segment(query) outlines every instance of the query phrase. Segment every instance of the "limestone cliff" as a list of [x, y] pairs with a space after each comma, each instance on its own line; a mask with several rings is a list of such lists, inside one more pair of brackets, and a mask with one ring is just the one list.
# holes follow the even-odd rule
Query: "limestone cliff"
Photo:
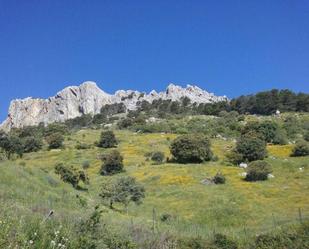
[[26, 126], [38, 125], [40, 123], [48, 124], [56, 121], [60, 122], [80, 116], [84, 114], [98, 114], [103, 105], [117, 103], [122, 103], [126, 106], [127, 110], [134, 110], [138, 101], [146, 100], [151, 103], [154, 99], [164, 99], [179, 100], [184, 97], [189, 97], [192, 103], [208, 103], [228, 100], [225, 96], [216, 96], [195, 86], [189, 85], [185, 88], [171, 84], [167, 88], [165, 92], [157, 92], [153, 90], [148, 94], [130, 90], [119, 90], [113, 95], [104, 92], [93, 82], [88, 81], [83, 83], [79, 86], [70, 86], [57, 93], [55, 96], [47, 99], [37, 99], [29, 98], [13, 100], [10, 105], [7, 119], [1, 124], [0, 129], [9, 130], [14, 127], [18, 128]]

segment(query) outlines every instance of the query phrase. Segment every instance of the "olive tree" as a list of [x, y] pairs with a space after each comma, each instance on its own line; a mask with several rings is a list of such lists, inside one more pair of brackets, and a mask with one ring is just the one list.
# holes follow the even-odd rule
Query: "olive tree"
[[204, 136], [200, 135], [184, 135], [175, 139], [172, 143], [170, 147], [171, 154], [173, 155], [175, 161], [181, 163], [200, 163], [204, 161], [208, 161], [212, 159], [213, 155], [213, 154], [210, 147], [210, 143], [209, 139]]

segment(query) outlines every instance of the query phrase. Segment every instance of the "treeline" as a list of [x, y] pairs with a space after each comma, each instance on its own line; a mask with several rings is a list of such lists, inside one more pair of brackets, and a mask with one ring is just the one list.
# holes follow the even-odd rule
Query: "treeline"
[[137, 106], [136, 110], [127, 110], [126, 106], [122, 103], [109, 104], [102, 107], [100, 113], [93, 116], [88, 114], [83, 116], [68, 120], [65, 122], [66, 126], [70, 129], [85, 127], [95, 126], [108, 123], [117, 120], [119, 114], [123, 114], [127, 113], [129, 118], [136, 118], [142, 115], [144, 117], [150, 117], [167, 118], [171, 115], [183, 116], [190, 115], [210, 115], [219, 116], [222, 111], [229, 112], [235, 111], [239, 114], [249, 114], [270, 115], [275, 114], [278, 109], [281, 112], [309, 112], [309, 94], [301, 93], [297, 94], [289, 90], [281, 90], [273, 89], [273, 90], [262, 92], [252, 95], [242, 96], [233, 99], [229, 102], [225, 101], [214, 103], [191, 103], [191, 100], [187, 97], [183, 97], [178, 101], [159, 99], [155, 100], [151, 103], [145, 100], [137, 102]]
[[249, 114], [270, 115], [275, 114], [278, 109], [281, 112], [309, 112], [309, 94], [303, 93], [299, 93], [297, 94], [289, 90], [283, 90], [273, 89], [273, 90], [261, 92], [255, 94], [237, 97], [228, 102], [224, 101], [215, 103], [191, 103], [190, 99], [186, 97], [183, 98], [179, 101], [165, 100], [161, 99], [155, 100], [151, 103], [144, 101], [137, 103], [138, 107], [137, 110], [129, 112], [132, 116], [136, 116], [136, 114], [142, 112], [146, 114], [163, 118], [168, 114], [209, 115], [213, 115], [217, 116], [221, 111], [236, 111], [240, 114]]
[[287, 89], [283, 90], [274, 89], [269, 91], [260, 92], [254, 95], [241, 96], [232, 100], [229, 105], [231, 109], [243, 114], [247, 113], [252, 114], [269, 115], [273, 114], [278, 110], [281, 112], [309, 112], [309, 94], [303, 93], [299, 93], [297, 94]]

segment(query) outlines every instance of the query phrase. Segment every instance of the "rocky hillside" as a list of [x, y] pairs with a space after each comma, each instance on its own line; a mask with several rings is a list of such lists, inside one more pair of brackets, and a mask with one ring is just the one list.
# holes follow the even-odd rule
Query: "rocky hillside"
[[157, 92], [153, 90], [148, 94], [130, 90], [119, 90], [113, 95], [107, 93], [102, 90], [93, 82], [83, 82], [80, 86], [70, 86], [57, 93], [56, 95], [47, 99], [39, 99], [29, 98], [13, 100], [10, 105], [7, 119], [1, 124], [0, 129], [9, 130], [14, 127], [19, 128], [25, 126], [37, 125], [40, 123], [48, 124], [56, 121], [60, 122], [80, 116], [84, 114], [97, 114], [103, 106], [107, 104], [122, 103], [126, 106], [127, 110], [135, 110], [137, 102], [144, 101], [151, 102], [156, 99], [169, 99], [177, 101], [184, 97], [188, 97], [192, 103], [210, 103], [228, 100], [225, 96], [216, 96], [196, 86], [189, 85], [185, 88], [176, 85], [170, 84], [167, 88], [165, 92]]

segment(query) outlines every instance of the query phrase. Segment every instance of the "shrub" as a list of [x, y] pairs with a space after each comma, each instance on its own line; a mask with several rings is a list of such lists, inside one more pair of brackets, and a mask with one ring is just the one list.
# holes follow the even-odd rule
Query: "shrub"
[[128, 176], [124, 177], [121, 177], [115, 180], [109, 181], [104, 182], [100, 195], [101, 198], [109, 203], [109, 207], [112, 208], [114, 203], [120, 203], [127, 207], [130, 202], [134, 202], [136, 204], [140, 204], [145, 196], [145, 191], [144, 187], [136, 182], [135, 178]]
[[220, 172], [219, 172], [212, 178], [214, 179], [212, 179], [215, 184], [224, 184], [226, 180], [225, 176]]
[[46, 142], [48, 143], [49, 147], [49, 149], [57, 149], [63, 147], [64, 138], [62, 134], [57, 132], [57, 133], [50, 134], [50, 135], [46, 137]]
[[260, 181], [267, 180], [268, 174], [270, 174], [272, 171], [270, 166], [267, 162], [263, 161], [254, 161], [249, 164], [246, 170], [247, 172], [245, 180], [248, 181]]
[[17, 154], [20, 157], [22, 157], [24, 152], [24, 146], [21, 139], [18, 137], [13, 135], [10, 136], [0, 131], [0, 150], [1, 148], [4, 152], [7, 158], [10, 160], [13, 154]]
[[306, 132], [303, 137], [304, 137], [304, 140], [308, 142], [309, 142], [309, 131], [306, 131]]
[[115, 136], [113, 132], [111, 131], [103, 131], [101, 134], [100, 140], [97, 144], [98, 147], [107, 148], [112, 148], [117, 146], [117, 141]]
[[62, 123], [51, 123], [53, 124], [49, 124], [45, 129], [44, 132], [44, 136], [45, 138], [56, 133], [62, 134], [65, 135], [63, 134], [68, 134], [68, 129], [66, 125]]
[[118, 150], [112, 150], [112, 151], [103, 155], [102, 156], [101, 160], [102, 158], [103, 163], [100, 170], [100, 174], [103, 175], [110, 175], [124, 171], [123, 170], [123, 166], [124, 168], [123, 162], [123, 158]]
[[260, 123], [258, 122], [250, 122], [243, 128], [242, 133], [244, 135], [250, 133], [254, 133], [261, 139], [268, 143], [281, 144], [286, 144], [287, 142], [287, 136], [285, 130], [282, 130], [276, 122], [270, 121], [265, 121]]
[[299, 141], [298, 141], [293, 149], [291, 156], [297, 157], [300, 156], [308, 156], [309, 154], [309, 143], [305, 141], [301, 140]]
[[288, 226], [276, 231], [272, 231], [264, 234], [258, 235], [255, 240], [254, 247], [251, 248], [258, 249], [280, 249], [284, 248], [289, 249], [287, 248], [300, 249], [309, 248], [308, 234], [309, 234], [309, 222], [305, 222], [298, 226]]
[[267, 154], [266, 148], [266, 144], [264, 141], [253, 135], [248, 135], [248, 134], [244, 136], [243, 136], [237, 141], [236, 146], [235, 152], [241, 155], [242, 159], [246, 161], [250, 161], [261, 160], [265, 158]]
[[172, 215], [168, 213], [164, 213], [160, 216], [160, 220], [163, 222], [168, 222], [172, 219]]
[[213, 156], [213, 154], [210, 148], [210, 142], [206, 137], [197, 135], [184, 135], [175, 139], [172, 143], [170, 147], [171, 154], [172, 154], [175, 160], [176, 161], [180, 163], [200, 163], [204, 161], [210, 161]]
[[159, 164], [163, 163], [165, 156], [163, 152], [157, 151], [153, 153], [152, 152], [151, 159], [154, 163]]
[[225, 235], [221, 234], [215, 234], [214, 237], [213, 243], [217, 248], [224, 249], [237, 249], [238, 247], [237, 243], [234, 241], [230, 239]]
[[88, 169], [90, 166], [90, 162], [88, 161], [84, 161], [82, 164], [82, 168], [84, 169]]
[[74, 147], [79, 150], [90, 149], [91, 147], [92, 146], [85, 143], [83, 143], [77, 142], [76, 146]]
[[63, 165], [65, 164], [60, 163], [55, 166], [55, 173], [59, 175], [62, 181], [69, 183], [76, 189], [78, 188], [79, 181], [83, 181], [86, 184], [90, 183], [89, 182], [89, 180], [87, 176], [84, 171], [78, 171], [72, 167], [67, 167]]
[[43, 144], [40, 138], [32, 137], [26, 137], [23, 142], [24, 146], [24, 152], [26, 153], [39, 151], [42, 148]]
[[230, 152], [226, 154], [227, 161], [235, 165], [237, 165], [241, 163], [242, 161], [243, 163], [243, 156], [236, 151], [236, 149], [235, 149]]
[[117, 125], [119, 129], [125, 129], [133, 125], [133, 120], [130, 118], [127, 118], [123, 119], [119, 121], [118, 121]]
[[285, 130], [278, 130], [272, 140], [273, 144], [275, 144], [284, 145], [288, 143], [287, 135], [286, 134]]

